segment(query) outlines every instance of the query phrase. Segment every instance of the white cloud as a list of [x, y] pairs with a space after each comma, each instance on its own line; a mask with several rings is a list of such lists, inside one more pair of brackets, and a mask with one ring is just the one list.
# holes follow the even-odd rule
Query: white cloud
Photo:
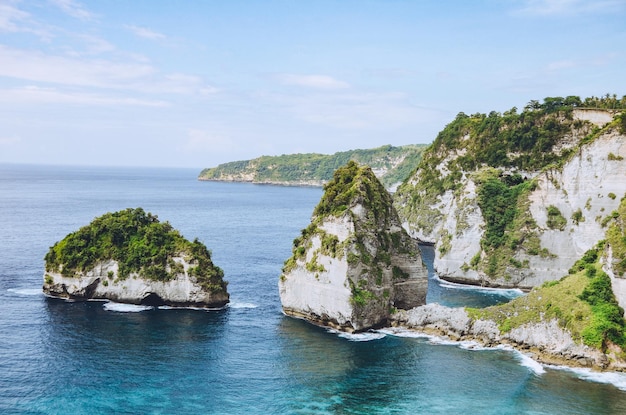
[[349, 84], [343, 81], [338, 80], [332, 77], [324, 75], [307, 75], [285, 74], [279, 74], [277, 77], [280, 82], [285, 85], [291, 85], [317, 89], [323, 89], [332, 90], [350, 88]]
[[547, 66], [547, 70], [550, 71], [558, 71], [564, 69], [568, 69], [573, 68], [580, 65], [575, 62], [571, 60], [561, 60], [563, 61], [558, 61], [549, 63]]
[[2, 3], [0, 6], [0, 30], [8, 32], [16, 32], [21, 30], [20, 25], [21, 23], [30, 19], [30, 15], [24, 11], [20, 10], [8, 3]]
[[612, 13], [625, 8], [626, 4], [626, 0], [522, 0], [523, 5], [514, 12], [525, 15], [551, 16], [556, 15], [576, 15], [586, 13]]
[[47, 40], [52, 37], [46, 25], [40, 22], [36, 22], [30, 14], [13, 6], [10, 1], [6, 2], [0, 3], [0, 32], [5, 32], [14, 33], [18, 32], [34, 34], [42, 38]]
[[104, 87], [122, 86], [130, 81], [153, 74], [155, 70], [151, 66], [144, 64], [122, 63], [100, 60], [94, 60], [74, 59], [65, 57], [48, 55], [41, 53], [8, 48], [0, 45], [0, 59], [3, 63], [0, 67], [0, 75], [25, 80], [73, 85]]
[[166, 39], [166, 36], [160, 33], [154, 31], [150, 29], [143, 27], [131, 25], [126, 25], [127, 30], [128, 29], [137, 36], [143, 38], [151, 40], [162, 40]]
[[114, 97], [97, 94], [71, 91], [63, 91], [52, 88], [45, 88], [34, 86], [28, 86], [26, 87], [0, 90], [0, 103], [13, 104], [26, 104], [30, 105], [35, 104], [68, 104], [72, 105], [121, 106], [160, 107], [164, 107], [169, 105], [167, 102], [159, 100], [148, 100], [131, 97]]
[[48, 55], [43, 53], [10, 48], [0, 45], [0, 76], [4, 76], [34, 82], [52, 83], [69, 86], [90, 87], [136, 91], [148, 93], [197, 94], [204, 95], [215, 92], [215, 88], [205, 84], [201, 78], [182, 74], [160, 75], [155, 67], [147, 63], [129, 62]]
[[49, 1], [68, 15], [81, 20], [90, 20], [95, 16], [86, 9], [83, 5], [76, 1], [72, 0], [49, 0]]

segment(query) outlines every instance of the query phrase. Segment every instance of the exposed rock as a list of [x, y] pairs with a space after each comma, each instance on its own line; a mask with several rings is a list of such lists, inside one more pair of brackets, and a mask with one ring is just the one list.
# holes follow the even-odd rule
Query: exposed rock
[[190, 242], [185, 239], [167, 223], [160, 223], [156, 217], [139, 209], [128, 209], [120, 212], [106, 214], [96, 219], [90, 224], [71, 234], [51, 247], [46, 257], [43, 291], [48, 296], [75, 300], [106, 299], [116, 302], [157, 306], [216, 308], [225, 306], [229, 300], [222, 270], [214, 265], [209, 252], [203, 244], [198, 241]]
[[67, 277], [57, 272], [45, 272], [44, 292], [47, 296], [76, 300], [103, 299], [121, 303], [156, 306], [215, 308], [220, 308], [228, 303], [229, 297], [225, 291], [212, 292], [201, 286], [194, 277], [190, 276], [188, 272], [190, 265], [184, 258], [177, 257], [173, 260], [184, 266], [184, 270], [168, 281], [159, 281], [141, 277], [135, 273], [122, 280], [114, 277], [117, 273], [118, 267], [117, 261], [108, 261], [99, 263], [87, 272]]
[[287, 315], [303, 318], [314, 323], [347, 331], [361, 331], [387, 324], [390, 316], [397, 308], [411, 308], [425, 303], [427, 288], [427, 271], [423, 265], [417, 244], [405, 232], [392, 205], [390, 196], [374, 175], [370, 167], [360, 167], [353, 161], [346, 166], [337, 170], [332, 181], [325, 186], [325, 193], [314, 212], [311, 225], [302, 231], [302, 235], [294, 241], [293, 255], [285, 264], [279, 283], [280, 296], [283, 310]]
[[[562, 277], [575, 261], [604, 237], [606, 219], [617, 208], [621, 197], [626, 194], [626, 136], [614, 121], [617, 111], [575, 109], [571, 116], [550, 114], [537, 116], [536, 129], [560, 131], [552, 146], [552, 154], [544, 157], [546, 161], [532, 164], [532, 158], [541, 157], [541, 152], [526, 154], [522, 152], [501, 154], [502, 166], [487, 159], [488, 163], [474, 165], [466, 160], [481, 160], [486, 158], [476, 152], [494, 152], [497, 155], [498, 147], [485, 149], [485, 142], [502, 140], [497, 134], [507, 135], [516, 125], [501, 127], [494, 136], [481, 136], [479, 139], [469, 132], [463, 133], [463, 126], [446, 134], [458, 134], [451, 145], [438, 136], [432, 149], [426, 152], [417, 172], [396, 194], [396, 204], [403, 219], [403, 225], [414, 238], [436, 244], [434, 266], [441, 278], [457, 282], [496, 287], [528, 289]], [[481, 188], [488, 173], [502, 180], [518, 177], [528, 185], [511, 202], [516, 207], [516, 214], [504, 230], [503, 245], [495, 247], [485, 242], [489, 225], [478, 201]], [[441, 183], [436, 189], [428, 183]], [[532, 168], [525, 167], [530, 159]], [[456, 123], [463, 125], [464, 118]], [[431, 180], [420, 184], [420, 180]]]
[[590, 367], [602, 370], [609, 370], [626, 371], [626, 361], [617, 356], [610, 353], [606, 354], [596, 349], [581, 344], [573, 340], [570, 333], [559, 325], [557, 320], [553, 319], [536, 323], [529, 323], [506, 332], [502, 332], [494, 321], [481, 319], [473, 320], [464, 308], [450, 308], [435, 304], [430, 304], [406, 311], [400, 311], [393, 316], [392, 324], [397, 327], [401, 327], [432, 335], [442, 336], [457, 341], [475, 341], [484, 346], [493, 346], [501, 344], [508, 344], [521, 351], [532, 354], [533, 358], [543, 363], [552, 364], [564, 364], [570, 366]]

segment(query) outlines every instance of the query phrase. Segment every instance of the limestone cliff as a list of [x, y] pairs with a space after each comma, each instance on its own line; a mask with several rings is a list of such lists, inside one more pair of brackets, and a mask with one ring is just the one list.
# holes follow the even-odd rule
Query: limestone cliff
[[472, 340], [488, 346], [508, 344], [526, 353], [530, 353], [538, 360], [545, 363], [592, 367], [597, 369], [626, 371], [626, 321], [624, 317], [626, 270], [626, 197], [621, 200], [619, 208], [610, 214], [603, 240], [579, 258], [563, 277], [556, 281], [551, 281], [533, 289], [530, 293], [505, 304], [479, 309], [447, 308], [434, 303], [393, 314], [392, 325], [448, 337], [457, 340]]
[[287, 315], [304, 318], [315, 323], [351, 332], [385, 325], [396, 309], [408, 309], [425, 303], [427, 288], [427, 271], [423, 265], [417, 245], [405, 232], [393, 207], [391, 197], [377, 179], [369, 167], [360, 167], [352, 160], [344, 167], [337, 169], [332, 179], [325, 187], [325, 192], [314, 212], [311, 224], [294, 241], [293, 256], [286, 261], [279, 282], [279, 291], [283, 310]]
[[495, 113], [468, 116], [462, 113], [440, 133], [414, 174], [396, 193], [395, 202], [405, 227], [414, 238], [436, 244], [435, 267], [440, 277], [459, 282], [489, 286], [529, 288], [562, 277], [579, 257], [604, 237], [606, 222], [626, 191], [626, 117], [613, 110], [589, 110], [563, 105], [556, 108], [536, 105], [519, 114], [514, 109], [503, 114]]
[[203, 244], [196, 240], [192, 242], [185, 239], [166, 222], [161, 224], [156, 217], [139, 208], [106, 214], [97, 218], [90, 224], [69, 235], [51, 247], [45, 258], [46, 264], [43, 289], [47, 296], [79, 300], [96, 299], [106, 299], [118, 302], [136, 304], [210, 308], [221, 307], [228, 303], [229, 298], [222, 270], [213, 264], [210, 253]]

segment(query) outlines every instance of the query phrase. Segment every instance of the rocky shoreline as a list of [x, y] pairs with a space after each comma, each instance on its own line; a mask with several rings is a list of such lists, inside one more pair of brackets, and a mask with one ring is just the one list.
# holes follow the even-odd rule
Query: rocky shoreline
[[615, 353], [610, 346], [606, 354], [598, 350], [575, 342], [567, 331], [560, 327], [556, 320], [550, 320], [537, 323], [530, 323], [503, 333], [494, 321], [472, 319], [464, 308], [452, 308], [433, 303], [409, 310], [400, 310], [392, 316], [391, 326], [421, 333], [445, 338], [455, 341], [473, 341], [484, 347], [495, 347], [501, 345], [508, 345], [543, 364], [588, 368], [600, 371], [611, 371], [626, 372], [626, 361]]

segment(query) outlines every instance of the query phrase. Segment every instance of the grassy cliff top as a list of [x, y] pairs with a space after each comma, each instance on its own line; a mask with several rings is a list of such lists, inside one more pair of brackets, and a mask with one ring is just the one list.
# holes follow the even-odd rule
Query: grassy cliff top
[[173, 257], [182, 256], [192, 265], [189, 270], [190, 274], [196, 277], [201, 285], [214, 292], [226, 290], [226, 283], [223, 279], [223, 271], [213, 264], [210, 251], [197, 239], [192, 242], [187, 240], [167, 222], [160, 222], [156, 216], [146, 212], [141, 208], [128, 209], [117, 212], [107, 213], [95, 219], [89, 224], [72, 233], [53, 245], [45, 256], [45, 269], [50, 272], [59, 271], [65, 276], [76, 276], [89, 270], [101, 261], [116, 260], [119, 265], [117, 278], [124, 279], [134, 272], [142, 277], [155, 280], [166, 281], [172, 279], [182, 270], [182, 266], [173, 262]]
[[[457, 187], [462, 172], [471, 172], [486, 167], [524, 171], [539, 171], [548, 166], [558, 165], [575, 153], [577, 147], [593, 140], [605, 129], [617, 128], [622, 134], [626, 134], [626, 96], [620, 99], [615, 97], [589, 98], [583, 100], [575, 96], [564, 97], [545, 97], [543, 104], [533, 100], [520, 112], [514, 107], [503, 113], [493, 111], [488, 114], [479, 113], [468, 115], [462, 112], [439, 133], [433, 143], [424, 153], [413, 180], [422, 181], [421, 189], [440, 194], [447, 190], [453, 190]], [[573, 117], [576, 109], [605, 111], [614, 116], [614, 121], [601, 129], [591, 122]], [[398, 189], [400, 194], [413, 191], [412, 185], [406, 182]], [[449, 173], [445, 175], [440, 172], [442, 162]]]
[[251, 177], [251, 181], [262, 182], [292, 183], [305, 182], [326, 182], [332, 179], [334, 171], [351, 160], [371, 167], [375, 169], [385, 169], [386, 173], [380, 178], [384, 185], [389, 186], [402, 182], [415, 168], [420, 161], [422, 152], [427, 145], [411, 145], [394, 147], [390, 145], [387, 145], [372, 149], [362, 149], [340, 152], [330, 155], [312, 153], [275, 156], [264, 156], [250, 160], [237, 161], [221, 164], [216, 167], [202, 170], [199, 176], [199, 180], [235, 180], [244, 175]]

